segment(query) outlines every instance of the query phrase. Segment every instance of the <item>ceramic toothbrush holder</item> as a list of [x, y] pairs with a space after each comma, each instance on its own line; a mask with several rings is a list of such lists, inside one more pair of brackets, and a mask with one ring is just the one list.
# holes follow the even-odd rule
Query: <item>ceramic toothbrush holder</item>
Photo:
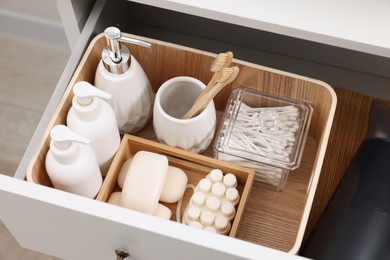
[[205, 87], [205, 84], [194, 78], [186, 76], [180, 76], [171, 79], [163, 83], [157, 92], [154, 104], [153, 119], [153, 124], [155, 133], [159, 142], [172, 146], [184, 149], [192, 152], [199, 153], [207, 149], [214, 137], [216, 125], [216, 113], [214, 103], [212, 100], [203, 111], [195, 117], [188, 119], [180, 119], [190, 108]]

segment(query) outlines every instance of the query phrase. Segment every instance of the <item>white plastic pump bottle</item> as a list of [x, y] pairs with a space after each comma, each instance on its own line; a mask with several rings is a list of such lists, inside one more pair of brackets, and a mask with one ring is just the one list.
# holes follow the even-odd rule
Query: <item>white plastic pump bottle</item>
[[107, 27], [104, 32], [106, 38], [107, 46], [103, 51], [101, 60], [96, 71], [94, 86], [109, 93], [113, 96], [109, 102], [113, 108], [115, 112], [119, 129], [121, 133], [134, 133], [142, 129], [148, 122], [151, 119], [153, 107], [153, 92], [148, 78], [143, 69], [138, 62], [131, 54], [127, 46], [121, 44], [121, 41], [134, 44], [150, 47], [150, 44], [142, 41], [122, 36], [120, 30], [115, 27]]
[[67, 116], [67, 125], [70, 129], [88, 139], [89, 139], [91, 147], [95, 153], [102, 175], [106, 175], [116, 152], [120, 144], [120, 136], [116, 120], [115, 114], [112, 108], [104, 99], [110, 100], [111, 94], [105, 92], [97, 88], [85, 81], [80, 81], [75, 84], [73, 88], [74, 96], [72, 102], [72, 106], [69, 110]]
[[75, 133], [67, 127], [63, 125], [56, 125], [51, 130], [50, 135], [51, 137], [50, 148], [46, 156], [45, 164], [48, 175], [52, 182], [54, 188], [69, 192], [90, 198], [94, 198], [100, 189], [102, 184], [102, 176], [100, 172], [96, 157], [92, 149], [88, 144], [89, 140]]

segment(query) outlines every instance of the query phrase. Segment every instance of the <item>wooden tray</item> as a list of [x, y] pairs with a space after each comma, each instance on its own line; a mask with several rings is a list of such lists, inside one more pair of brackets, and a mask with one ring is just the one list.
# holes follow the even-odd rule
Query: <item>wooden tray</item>
[[[240, 66], [240, 74], [234, 82], [223, 89], [214, 99], [218, 112], [219, 121], [231, 91], [239, 87], [247, 87], [282, 96], [310, 102], [314, 109], [312, 120], [300, 168], [290, 172], [284, 191], [280, 192], [265, 188], [262, 183], [254, 182], [236, 237], [251, 242], [296, 254], [302, 242], [325, 153], [336, 105], [336, 96], [332, 88], [323, 82], [234, 59], [233, 65]], [[216, 54], [205, 52], [169, 43], [133, 35], [125, 34], [127, 36], [143, 40], [152, 43], [152, 47], [148, 48], [132, 45], [127, 45], [133, 55], [139, 62], [148, 76], [155, 92], [162, 83], [173, 77], [183, 75], [195, 77], [202, 81], [207, 83], [211, 77], [210, 66]], [[48, 186], [52, 186], [45, 169], [45, 157], [48, 150], [50, 138], [49, 133], [51, 128], [57, 124], [64, 124], [73, 97], [72, 88], [76, 82], [84, 80], [93, 84], [96, 69], [101, 57], [102, 50], [106, 45], [104, 35], [100, 34], [93, 39], [74, 74], [45, 132], [40, 145], [32, 159], [26, 174], [29, 181]], [[135, 135], [152, 140], [156, 140], [151, 123], [146, 128]], [[203, 155], [212, 156], [212, 146]]]
[[[124, 162], [128, 159], [132, 157], [139, 151], [147, 151], [162, 154], [168, 157], [169, 165], [177, 167], [183, 170], [186, 174], [188, 178], [188, 183], [195, 185], [213, 169], [220, 169], [224, 174], [229, 173], [233, 173], [237, 178], [237, 189], [240, 195], [240, 200], [236, 210], [236, 215], [232, 222], [232, 226], [228, 236], [234, 237], [237, 231], [253, 181], [254, 175], [254, 170], [252, 170], [234, 165], [205, 156], [193, 153], [142, 138], [126, 134], [123, 138], [120, 146], [98, 195], [97, 200], [107, 202], [112, 192], [120, 190], [117, 183], [117, 179], [121, 168]], [[193, 192], [186, 192], [182, 204], [180, 217], [182, 216]], [[173, 214], [171, 219], [176, 221], [176, 203], [162, 203], [166, 206], [170, 208]]]

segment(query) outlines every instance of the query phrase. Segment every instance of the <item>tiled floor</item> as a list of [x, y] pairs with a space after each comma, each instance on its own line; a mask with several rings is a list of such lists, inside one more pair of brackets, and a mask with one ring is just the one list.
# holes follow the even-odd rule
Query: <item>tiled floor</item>
[[[0, 34], [0, 44], [1, 48], [0, 59], [0, 174], [13, 175], [33, 134], [35, 129], [66, 64], [68, 58], [70, 54], [70, 50], [62, 47], [48, 44], [44, 42], [39, 42], [13, 35]], [[0, 220], [0, 260], [55, 259], [55, 258], [21, 248]]]

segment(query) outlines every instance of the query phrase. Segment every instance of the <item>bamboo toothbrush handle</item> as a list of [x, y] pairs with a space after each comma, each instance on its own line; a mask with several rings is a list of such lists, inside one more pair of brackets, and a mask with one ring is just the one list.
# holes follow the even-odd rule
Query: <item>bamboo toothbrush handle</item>
[[212, 78], [208, 84], [195, 101], [194, 103], [187, 113], [183, 116], [182, 115], [182, 119], [188, 119], [194, 116], [194, 114], [197, 110], [199, 105], [198, 104], [201, 98], [214, 87], [216, 83], [220, 80], [222, 76], [222, 72], [220, 71], [214, 73]]
[[204, 93], [198, 98], [190, 109], [182, 118], [183, 119], [189, 119], [195, 116], [201, 112], [207, 105], [216, 94], [216, 92], [214, 91], [219, 84], [219, 82], [217, 85], [208, 92]]
[[[216, 72], [215, 72], [212, 77], [210, 81], [206, 86], [204, 90], [203, 90], [198, 98], [199, 98], [209, 91], [214, 87], [217, 82], [221, 77], [220, 73]], [[195, 103], [194, 104], [195, 106]]]
[[201, 93], [190, 109], [182, 118], [183, 119], [187, 119], [191, 118], [198, 105], [196, 104], [198, 103], [200, 98], [202, 97], [214, 87], [217, 82], [221, 79], [224, 74], [222, 72], [223, 69], [228, 67], [231, 63], [233, 59], [233, 52], [229, 51], [225, 53], [220, 53], [214, 60], [212, 66], [211, 64], [211, 69], [214, 73], [210, 81], [203, 91]]
[[[218, 82], [211, 90], [207, 92], [202, 96], [197, 99], [193, 106], [182, 118], [184, 119], [188, 119], [193, 117], [199, 114], [202, 110], [206, 108], [206, 107], [213, 99], [223, 88], [234, 80], [235, 79], [231, 79], [231, 80], [223, 82]], [[234, 78], [236, 77], [235, 75]]]
[[224, 87], [230, 83], [237, 77], [239, 72], [239, 67], [235, 66], [231, 68], [224, 68], [219, 72], [221, 76], [217, 81], [217, 84], [208, 91], [203, 93], [205, 94], [199, 96], [193, 105], [190, 109], [182, 118], [183, 119], [187, 119], [191, 118], [195, 116], [202, 111], [219, 92]]
[[217, 83], [214, 88], [212, 88], [209, 92], [205, 93], [202, 97], [199, 98], [195, 104], [194, 108], [188, 112], [189, 114], [189, 118], [191, 118], [199, 114], [211, 101], [222, 88], [228, 84], [224, 83]]

